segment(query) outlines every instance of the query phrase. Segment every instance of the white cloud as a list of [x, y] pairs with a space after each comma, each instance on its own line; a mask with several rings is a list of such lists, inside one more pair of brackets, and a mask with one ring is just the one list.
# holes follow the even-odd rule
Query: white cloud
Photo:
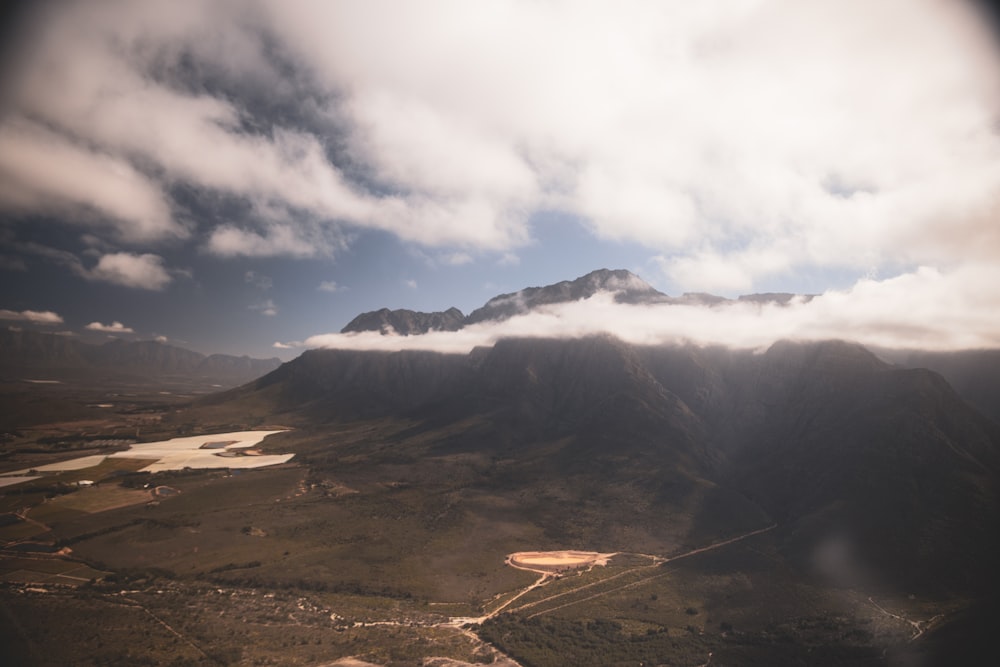
[[294, 341], [287, 343], [277, 341], [273, 343], [272, 347], [276, 349], [284, 350], [295, 349], [303, 346], [302, 342]]
[[187, 230], [173, 220], [165, 195], [159, 186], [134, 168], [128, 161], [79, 144], [40, 125], [14, 116], [0, 122], [0, 208], [53, 213], [70, 222], [108, 229], [124, 241], [139, 242], [187, 236]]
[[323, 281], [318, 285], [317, 290], [326, 292], [333, 293], [344, 290], [344, 287], [340, 286], [334, 281]]
[[165, 288], [173, 279], [164, 267], [162, 258], [156, 255], [148, 254], [137, 255], [123, 252], [102, 255], [95, 266], [84, 273], [89, 279], [108, 282], [128, 287], [160, 291]]
[[278, 315], [278, 309], [274, 301], [268, 298], [267, 300], [248, 306], [248, 309], [254, 311], [258, 312], [262, 315], [272, 317]]
[[[591, 3], [437, 2], [432, 10], [371, 2], [349, 7], [319, 3], [270, 5], [276, 27], [334, 88], [348, 92], [341, 111], [352, 125], [351, 150], [380, 179], [401, 191], [404, 215], [416, 215], [421, 232], [396, 232], [426, 244], [464, 243], [497, 249], [525, 242], [527, 212], [541, 207], [579, 214], [601, 238], [639, 242], [680, 262], [667, 276], [686, 288], [748, 284], [804, 266], [867, 268], [873, 261], [897, 266], [961, 262], [971, 253], [999, 255], [994, 223], [1000, 189], [1000, 142], [993, 122], [999, 112], [997, 55], [988, 34], [964, 5], [933, 0], [890, 0], [875, 7], [861, 0], [824, 4], [768, 0], [724, 3]], [[477, 214], [456, 216], [457, 206]]]
[[463, 252], [457, 252], [453, 253], [449, 253], [443, 256], [443, 261], [447, 264], [453, 266], [460, 266], [469, 264], [473, 262], [473, 258], [469, 253]]
[[712, 307], [696, 305], [633, 305], [616, 303], [611, 293], [603, 292], [587, 300], [543, 307], [503, 322], [482, 322], [455, 332], [436, 332], [415, 336], [383, 336], [375, 332], [315, 335], [304, 341], [307, 347], [387, 350], [424, 349], [463, 354], [478, 346], [489, 346], [502, 337], [573, 338], [606, 332], [633, 344], [695, 343], [757, 349], [782, 339], [811, 340], [845, 338], [868, 345], [887, 347], [944, 350], [1000, 347], [1000, 265], [976, 262], [947, 273], [927, 267], [881, 281], [863, 279], [846, 291], [830, 291], [810, 300], [798, 299], [787, 305], [734, 302]]
[[121, 322], [115, 321], [110, 324], [104, 324], [96, 321], [89, 324], [84, 327], [88, 330], [110, 333], [121, 334], [131, 334], [135, 332], [132, 328], [124, 326]]
[[[195, 237], [218, 256], [323, 256], [336, 252], [352, 229], [377, 229], [462, 261], [480, 251], [507, 253], [532, 241], [530, 219], [538, 210], [572, 215], [600, 239], [637, 242], [665, 259], [666, 278], [683, 290], [747, 286], [806, 267], [854, 270], [932, 265], [944, 271], [968, 259], [1000, 261], [1000, 141], [995, 120], [1000, 112], [1000, 58], [991, 36], [967, 4], [942, 0], [900, 0], [805, 3], [794, 0], [744, 0], [673, 3], [639, 0], [607, 3], [440, 0], [413, 6], [376, 0], [358, 4], [311, 2], [76, 2], [46, 14], [44, 28], [19, 60], [21, 71], [0, 130], [0, 206], [23, 211], [52, 211], [133, 244]], [[169, 195], [174, 186], [248, 202], [253, 214], [238, 219], [187, 220]], [[251, 89], [310, 110], [316, 123], [293, 127], [278, 114], [258, 112], [239, 92]], [[185, 85], [183, 62], [217, 76], [227, 94]], [[273, 64], [276, 50], [299, 66], [292, 74]]]
[[[90, 249], [84, 252], [85, 255], [97, 255], [98, 259], [95, 265], [88, 268], [78, 256], [70, 252], [35, 243], [20, 243], [15, 246], [20, 252], [40, 257], [64, 267], [76, 275], [87, 280], [107, 282], [127, 287], [160, 291], [172, 282], [171, 272], [167, 270], [161, 257], [147, 253], [142, 255], [125, 252], [101, 253], [100, 249]], [[190, 272], [183, 270], [174, 270], [173, 274], [190, 276]]]
[[417, 286], [417, 281], [413, 279], [408, 279], [403, 282], [403, 283], [407, 288], [412, 289], [417, 289], [418, 285]]
[[0, 320], [27, 321], [37, 324], [46, 325], [54, 325], [63, 323], [63, 318], [57, 314], [51, 311], [35, 311], [31, 310], [15, 311], [0, 309]]
[[296, 227], [289, 225], [273, 226], [262, 234], [256, 231], [242, 229], [234, 226], [227, 225], [215, 229], [210, 236], [207, 247], [211, 253], [224, 257], [246, 256], [251, 257], [265, 257], [279, 255], [295, 257], [311, 257], [321, 252], [323, 248], [312, 244], [304, 238]]

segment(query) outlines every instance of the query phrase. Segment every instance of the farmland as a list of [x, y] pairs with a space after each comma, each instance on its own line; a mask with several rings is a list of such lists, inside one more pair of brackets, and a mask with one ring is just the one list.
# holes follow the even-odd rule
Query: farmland
[[[467, 663], [525, 665], [704, 664], [711, 652], [714, 664], [770, 664], [808, 659], [811, 664], [881, 664], [881, 655], [906, 654], [911, 638], [963, 605], [848, 587], [832, 587], [790, 566], [781, 552], [789, 533], [755, 516], [749, 530], [705, 529], [693, 513], [644, 505], [629, 486], [604, 488], [597, 497], [586, 475], [534, 482], [532, 462], [443, 446], [478, 422], [430, 428], [408, 419], [382, 418], [310, 425], [290, 418], [273, 427], [256, 416], [210, 405], [190, 408], [172, 404], [143, 414], [157, 428], [148, 452], [175, 436], [187, 439], [186, 451], [224, 462], [295, 454], [278, 465], [247, 469], [227, 467], [150, 470], [150, 459], [134, 458], [144, 444], [120, 443], [132, 415], [105, 411], [98, 439], [85, 440], [64, 421], [24, 430], [8, 451], [7, 471], [50, 469], [40, 477], [0, 489], [6, 520], [0, 527], [0, 643], [10, 664], [319, 665], [350, 657], [375, 665], [421, 665], [434, 656]], [[213, 455], [242, 440], [238, 433], [260, 428], [271, 433], [254, 447], [262, 456], [222, 458]], [[85, 468], [60, 463], [79, 454], [99, 463]], [[542, 456], [567, 444], [560, 440], [536, 445]], [[62, 440], [88, 445], [53, 453]]]

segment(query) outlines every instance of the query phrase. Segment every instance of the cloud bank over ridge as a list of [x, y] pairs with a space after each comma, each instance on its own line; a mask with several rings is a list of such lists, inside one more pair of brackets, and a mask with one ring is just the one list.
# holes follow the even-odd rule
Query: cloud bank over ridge
[[714, 306], [666, 304], [642, 305], [615, 303], [613, 292], [603, 291], [586, 300], [545, 306], [501, 322], [490, 321], [472, 324], [456, 332], [443, 331], [411, 336], [382, 335], [376, 332], [322, 334], [309, 337], [301, 346], [315, 348], [393, 351], [412, 349], [464, 354], [479, 346], [490, 346], [503, 337], [569, 338], [608, 334], [637, 345], [679, 344], [712, 345], [759, 349], [783, 339], [802, 340], [846, 339], [871, 346], [900, 349], [951, 350], [1000, 347], [1000, 268], [976, 266], [945, 274], [931, 268], [921, 268], [912, 273], [885, 281], [861, 280], [849, 290], [827, 292], [811, 299], [795, 298], [787, 304], [736, 301]]

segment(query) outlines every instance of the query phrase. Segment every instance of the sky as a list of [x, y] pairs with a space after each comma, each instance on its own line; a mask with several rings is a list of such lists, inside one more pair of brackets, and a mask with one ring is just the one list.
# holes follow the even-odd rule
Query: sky
[[787, 308], [622, 309], [603, 296], [507, 323], [508, 334], [568, 335], [604, 331], [639, 341], [686, 340], [760, 346], [777, 337], [838, 337], [903, 347], [1000, 347], [1000, 47], [987, 6], [954, 0], [706, 0], [701, 2], [516, 0], [389, 2], [208, 0], [146, 1], [24, 2], [3, 16], [0, 55], [0, 324], [105, 339], [155, 339], [200, 351], [292, 358], [306, 345], [467, 347], [505, 334], [498, 329], [405, 342], [331, 336], [360, 312], [386, 307], [470, 312], [496, 294], [577, 277], [597, 268], [628, 268], [664, 293], [709, 292], [726, 296], [774, 291], [822, 295]]

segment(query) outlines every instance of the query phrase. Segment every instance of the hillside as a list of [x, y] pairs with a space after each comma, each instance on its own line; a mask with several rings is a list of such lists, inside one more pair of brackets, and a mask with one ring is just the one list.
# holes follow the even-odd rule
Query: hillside
[[[336, 423], [375, 418], [413, 420], [418, 430], [449, 433], [434, 448], [509, 462], [482, 484], [502, 482], [512, 488], [558, 483], [581, 504], [589, 494], [621, 500], [623, 487], [647, 510], [615, 516], [615, 520], [660, 541], [679, 529], [702, 536], [724, 528], [738, 532], [771, 520], [787, 528], [786, 556], [804, 568], [834, 533], [855, 545], [856, 569], [889, 586], [974, 589], [1000, 551], [988, 517], [1000, 520], [1000, 428], [963, 401], [941, 377], [929, 371], [893, 368], [859, 346], [839, 342], [774, 344], [765, 354], [690, 347], [634, 347], [607, 336], [568, 341], [512, 339], [466, 356], [416, 352], [383, 353], [313, 350], [244, 388], [210, 399], [215, 409], [247, 402], [268, 408], [273, 419]], [[654, 506], [682, 517], [666, 533], [647, 519]]]
[[5, 379], [19, 379], [40, 372], [49, 379], [113, 376], [153, 380], [165, 378], [185, 378], [231, 386], [244, 383], [272, 371], [281, 364], [279, 358], [260, 359], [222, 354], [206, 355], [155, 341], [127, 341], [115, 339], [99, 345], [89, 344], [74, 337], [24, 330], [0, 329], [0, 375]]

